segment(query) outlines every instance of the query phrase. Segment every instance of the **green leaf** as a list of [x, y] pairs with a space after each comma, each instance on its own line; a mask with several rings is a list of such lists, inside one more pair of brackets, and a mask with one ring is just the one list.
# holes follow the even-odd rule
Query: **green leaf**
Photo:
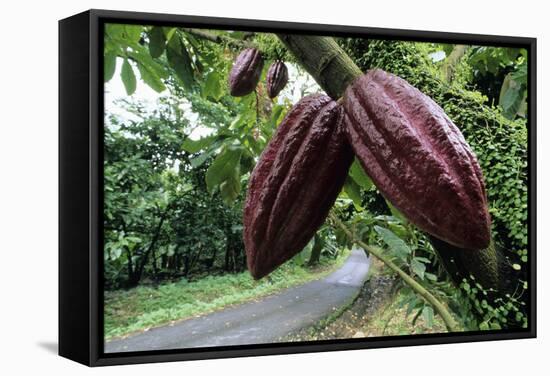
[[141, 34], [143, 27], [139, 25], [124, 25], [124, 32], [123, 36], [124, 38], [134, 42], [138, 42], [140, 40]]
[[365, 190], [369, 190], [373, 185], [372, 181], [364, 171], [357, 159], [355, 159], [350, 168], [349, 174], [356, 183]]
[[212, 144], [213, 140], [215, 140], [217, 136], [216, 135], [212, 135], [212, 136], [203, 137], [198, 140], [193, 140], [189, 138], [185, 139], [183, 143], [182, 144], [182, 149], [187, 152], [190, 153], [196, 153], [204, 149]]
[[[512, 120], [520, 110], [526, 98], [526, 92], [521, 84], [514, 79], [514, 73], [512, 72], [506, 75], [501, 88], [499, 98], [499, 106], [502, 108], [504, 116]], [[519, 80], [525, 80], [521, 73], [515, 72]]]
[[432, 328], [434, 323], [434, 312], [432, 307], [427, 305], [422, 309], [422, 316], [425, 323], [428, 328]]
[[522, 64], [517, 67], [516, 71], [512, 72], [511, 73], [511, 78], [518, 83], [522, 85], [527, 85], [528, 74], [527, 65], [526, 61], [524, 60]]
[[170, 41], [171, 39], [174, 35], [176, 31], [176, 28], [174, 27], [162, 27], [164, 34], [167, 41]]
[[129, 56], [130, 56], [136, 61], [148, 67], [148, 69], [153, 71], [159, 78], [167, 78], [169, 75], [166, 68], [153, 59], [147, 51], [143, 48], [138, 49], [127, 52]]
[[348, 177], [345, 182], [344, 186], [344, 190], [347, 195], [353, 202], [356, 210], [360, 211], [364, 210], [362, 208], [362, 199], [360, 189], [358, 184], [352, 179]]
[[191, 89], [194, 81], [192, 65], [191, 64], [191, 59], [187, 51], [178, 34], [171, 38], [166, 50], [168, 62], [175, 72], [177, 77], [179, 78], [187, 90]]
[[113, 261], [117, 259], [121, 256], [122, 252], [122, 249], [120, 248], [116, 248], [112, 250], [111, 255], [111, 260], [113, 260]]
[[107, 52], [104, 56], [104, 82], [107, 82], [112, 79], [116, 69], [116, 63], [117, 55], [115, 52], [111, 51], [112, 52]]
[[406, 217], [396, 208], [386, 199], [385, 201], [389, 208], [393, 216], [398, 219], [401, 223], [406, 224], [408, 223], [408, 221]]
[[375, 231], [381, 236], [383, 241], [384, 241], [395, 256], [404, 261], [406, 261], [409, 254], [411, 254], [411, 250], [407, 244], [390, 230], [383, 227], [378, 226], [374, 226]]
[[154, 90], [159, 93], [165, 90], [166, 88], [164, 84], [160, 78], [153, 69], [146, 65], [138, 61], [138, 69], [140, 73], [141, 77], [144, 82]]
[[160, 57], [163, 53], [165, 49], [167, 40], [162, 27], [155, 26], [150, 30], [149, 35], [149, 52], [152, 58], [156, 58]]
[[229, 181], [230, 186], [224, 189], [229, 190], [236, 189], [234, 182], [231, 182], [232, 179], [239, 180], [240, 172], [240, 160], [242, 152], [242, 148], [230, 147], [226, 147], [222, 151], [214, 160], [206, 172], [206, 180], [207, 188], [210, 193], [214, 192], [215, 188], [219, 186], [223, 183]]
[[109, 37], [114, 38], [120, 39], [123, 38], [124, 32], [124, 25], [118, 24], [112, 24], [110, 23], [105, 25], [105, 32]]
[[203, 97], [206, 98], [210, 97], [217, 101], [220, 99], [223, 94], [223, 88], [221, 84], [221, 80], [219, 74], [215, 71], [211, 71], [207, 76], [203, 88]]
[[240, 183], [239, 179], [228, 179], [220, 184], [220, 193], [225, 203], [229, 205], [233, 203], [238, 196], [240, 192]]
[[426, 278], [427, 279], [434, 282], [437, 281], [437, 276], [431, 273], [425, 272], [424, 274]]
[[424, 275], [426, 268], [425, 264], [415, 258], [413, 258], [410, 265], [411, 269], [415, 275], [417, 275], [420, 279], [424, 279]]
[[190, 163], [193, 168], [197, 168], [203, 164], [213, 155], [215, 150], [211, 149], [211, 150], [206, 151], [198, 156], [191, 159], [190, 158]]
[[136, 78], [132, 67], [126, 58], [124, 60], [121, 71], [121, 78], [125, 87], [126, 91], [128, 95], [132, 95], [135, 92], [136, 88]]
[[185, 38], [188, 43], [191, 47], [191, 49], [195, 58], [193, 62], [197, 70], [198, 71], [202, 73], [204, 70], [204, 66], [201, 61], [202, 57], [201, 50], [200, 52], [199, 44], [193, 35], [189, 33], [184, 33]]

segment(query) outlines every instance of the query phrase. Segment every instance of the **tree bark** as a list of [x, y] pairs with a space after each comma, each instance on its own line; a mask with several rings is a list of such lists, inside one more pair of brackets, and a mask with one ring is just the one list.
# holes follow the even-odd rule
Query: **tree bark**
[[321, 238], [318, 234], [315, 234], [314, 239], [314, 243], [312, 248], [310, 257], [308, 262], [308, 266], [312, 266], [317, 264], [319, 262], [322, 249], [323, 249], [323, 242]]
[[156, 245], [156, 243], [159, 239], [163, 224], [166, 218], [169, 208], [167, 208], [163, 213], [160, 219], [156, 229], [155, 233], [151, 242], [149, 246], [146, 250], [141, 259], [139, 265], [137, 265], [132, 276], [132, 278], [129, 282], [129, 285], [133, 287], [137, 285], [140, 281], [146, 264], [147, 264], [150, 254]]
[[469, 46], [463, 45], [455, 45], [453, 49], [449, 55], [445, 60], [442, 66], [442, 70], [445, 81], [449, 83], [452, 82], [456, 68], [456, 67], [469, 48]]

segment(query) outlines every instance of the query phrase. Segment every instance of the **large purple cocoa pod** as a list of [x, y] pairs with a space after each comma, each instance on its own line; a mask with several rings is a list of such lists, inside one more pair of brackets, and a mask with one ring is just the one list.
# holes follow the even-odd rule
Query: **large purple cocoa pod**
[[263, 152], [251, 175], [245, 203], [243, 220], [244, 226], [244, 243], [246, 251], [248, 267], [253, 277], [257, 279], [263, 277], [302, 250], [307, 244], [324, 221], [343, 185], [353, 158], [353, 152], [346, 139], [343, 129], [344, 112], [341, 106], [326, 95], [311, 95], [304, 98], [293, 107], [277, 129], [275, 134]]
[[288, 70], [285, 64], [281, 61], [276, 61], [269, 67], [266, 78], [267, 86], [267, 93], [270, 98], [275, 98], [286, 85], [288, 81]]
[[345, 92], [343, 102], [347, 118], [346, 134], [361, 164], [383, 195], [414, 224], [428, 233], [457, 247], [468, 249], [485, 249], [490, 243], [490, 219], [482, 173], [476, 158], [460, 131], [434, 101], [404, 80], [376, 68], [355, 80]]
[[260, 52], [256, 49], [252, 48], [248, 48], [243, 51], [237, 56], [229, 75], [229, 84], [230, 94], [233, 96], [238, 97], [246, 95], [252, 92], [256, 87], [260, 78], [264, 62]]

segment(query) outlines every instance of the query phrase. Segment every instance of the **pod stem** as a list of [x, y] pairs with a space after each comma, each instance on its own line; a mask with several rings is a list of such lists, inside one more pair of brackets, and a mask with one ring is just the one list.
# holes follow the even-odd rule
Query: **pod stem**
[[361, 247], [369, 254], [374, 256], [399, 275], [400, 278], [428, 303], [429, 303], [440, 316], [444, 322], [449, 332], [458, 332], [460, 330], [455, 320], [445, 305], [419, 283], [416, 281], [398, 266], [385, 256], [382, 249], [378, 247], [369, 245], [357, 238], [355, 234], [333, 213], [331, 211], [330, 216], [331, 220], [343, 231], [350, 240]]

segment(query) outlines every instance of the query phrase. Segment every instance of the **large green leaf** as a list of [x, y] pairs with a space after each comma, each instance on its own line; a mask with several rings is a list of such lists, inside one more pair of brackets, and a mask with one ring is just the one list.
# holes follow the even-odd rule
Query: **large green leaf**
[[176, 32], [176, 28], [174, 27], [162, 27], [164, 34], [167, 41], [170, 41], [173, 36], [174, 36]]
[[390, 230], [386, 228], [379, 226], [375, 226], [375, 231], [381, 236], [383, 240], [395, 256], [404, 261], [406, 261], [409, 254], [411, 254], [411, 250], [407, 244]]
[[236, 187], [235, 180], [239, 181], [240, 171], [240, 162], [242, 151], [242, 149], [237, 147], [225, 147], [214, 160], [206, 172], [206, 182], [208, 191], [212, 193], [223, 183], [230, 184], [229, 188], [225, 188], [238, 191], [240, 187]]
[[193, 168], [197, 168], [203, 164], [214, 154], [215, 150], [216, 149], [212, 148], [208, 150], [207, 150], [201, 154], [194, 158], [190, 159], [190, 163]]
[[362, 198], [360, 189], [358, 184], [352, 179], [348, 177], [345, 182], [344, 186], [344, 190], [347, 195], [353, 202], [356, 210], [361, 211], [362, 211]]
[[141, 32], [143, 29], [143, 27], [139, 25], [124, 25], [124, 31], [123, 36], [124, 38], [134, 42], [138, 42], [139, 41], [141, 36]]
[[118, 24], [113, 24], [109, 23], [105, 25], [105, 33], [111, 38], [123, 39], [124, 37], [124, 25]]
[[197, 140], [193, 140], [189, 138], [185, 139], [182, 144], [182, 149], [187, 152], [190, 153], [196, 153], [202, 150], [211, 145], [214, 140], [215, 140], [217, 136], [215, 135], [211, 135], [213, 136], [209, 136], [201, 138]]
[[418, 258], [414, 257], [411, 261], [410, 267], [414, 274], [418, 276], [420, 279], [424, 279], [424, 275], [426, 270], [426, 268], [425, 264], [421, 262]]
[[112, 79], [116, 69], [116, 62], [117, 56], [115, 52], [111, 51], [112, 52], [107, 52], [104, 56], [104, 82], [107, 82]]
[[207, 76], [205, 82], [203, 86], [203, 97], [206, 98], [210, 97], [217, 101], [220, 99], [223, 94], [223, 88], [221, 84], [221, 80], [220, 75], [215, 71], [211, 71]]
[[369, 190], [373, 185], [372, 181], [364, 171], [362, 167], [357, 159], [355, 159], [350, 168], [349, 174], [356, 183], [365, 190]]
[[220, 185], [220, 193], [225, 203], [229, 205], [233, 203], [238, 196], [240, 192], [240, 182], [238, 178], [234, 178], [223, 181]]
[[142, 80], [149, 86], [154, 90], [160, 93], [166, 89], [165, 85], [157, 74], [155, 70], [144, 64], [138, 61], [138, 67]]
[[159, 78], [167, 78], [168, 74], [165, 67], [153, 59], [150, 55], [145, 48], [140, 46], [140, 47], [131, 51], [127, 54], [132, 57], [136, 61], [140, 62], [141, 64], [145, 65], [156, 74]]
[[186, 48], [178, 34], [177, 33], [170, 39], [166, 50], [168, 62], [175, 72], [177, 77], [179, 78], [187, 90], [191, 90], [194, 80], [191, 59]]
[[522, 70], [521, 71], [508, 73], [505, 77], [501, 89], [499, 97], [499, 104], [503, 111], [504, 116], [512, 120], [520, 110], [525, 99], [526, 92], [523, 85], [519, 82], [526, 80], [526, 74], [524, 77]]
[[150, 30], [149, 35], [149, 50], [151, 57], [156, 58], [160, 57], [163, 53], [165, 49], [166, 45], [166, 37], [162, 29], [164, 28], [155, 26]]
[[121, 78], [125, 87], [126, 91], [128, 95], [132, 95], [135, 92], [136, 88], [136, 78], [132, 67], [126, 58], [124, 60], [121, 71]]
[[396, 208], [386, 199], [385, 201], [393, 216], [398, 219], [401, 223], [406, 224], [408, 223], [408, 219]]

